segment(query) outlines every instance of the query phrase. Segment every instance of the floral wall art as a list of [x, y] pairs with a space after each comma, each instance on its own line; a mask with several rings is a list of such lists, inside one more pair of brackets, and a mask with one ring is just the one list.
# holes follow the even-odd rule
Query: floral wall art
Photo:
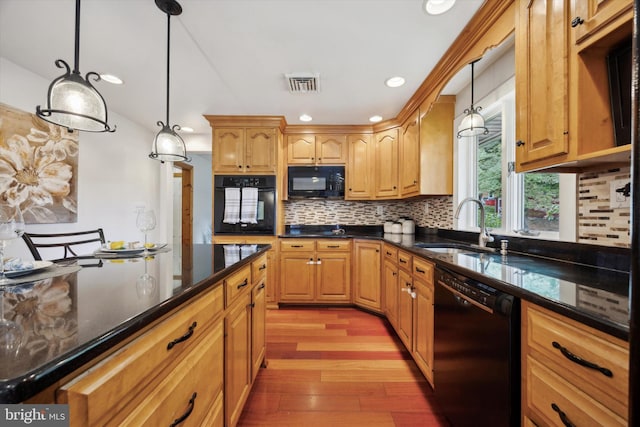
[[77, 221], [78, 132], [70, 132], [65, 128], [43, 121], [33, 114], [0, 103], [0, 202], [20, 206], [26, 223], [34, 224], [69, 223]]

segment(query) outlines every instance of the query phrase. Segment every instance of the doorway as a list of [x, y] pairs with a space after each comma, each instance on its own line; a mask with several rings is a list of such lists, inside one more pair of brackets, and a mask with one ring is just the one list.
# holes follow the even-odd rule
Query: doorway
[[173, 165], [173, 247], [179, 247], [182, 245], [192, 245], [193, 239], [193, 167], [186, 163], [176, 161]]

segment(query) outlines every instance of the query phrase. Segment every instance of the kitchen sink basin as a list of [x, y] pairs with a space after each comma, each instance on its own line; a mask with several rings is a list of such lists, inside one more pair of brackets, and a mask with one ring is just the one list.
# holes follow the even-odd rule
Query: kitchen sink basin
[[475, 253], [494, 253], [496, 249], [488, 247], [481, 247], [472, 244], [450, 243], [415, 243], [414, 247], [420, 248], [432, 252], [446, 254]]

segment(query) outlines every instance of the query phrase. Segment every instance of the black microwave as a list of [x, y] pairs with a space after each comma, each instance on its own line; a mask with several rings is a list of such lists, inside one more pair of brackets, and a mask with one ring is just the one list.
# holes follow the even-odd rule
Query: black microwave
[[345, 175], [345, 170], [344, 166], [288, 166], [288, 195], [290, 199], [301, 198], [323, 198], [344, 199]]

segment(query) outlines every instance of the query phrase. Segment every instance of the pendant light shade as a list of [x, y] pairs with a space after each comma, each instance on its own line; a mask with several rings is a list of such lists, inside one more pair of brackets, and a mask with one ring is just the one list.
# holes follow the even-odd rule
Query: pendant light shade
[[55, 60], [55, 65], [66, 70], [64, 74], [55, 79], [49, 86], [46, 109], [42, 109], [38, 104], [36, 108], [36, 115], [44, 120], [67, 128], [71, 131], [76, 130], [92, 132], [114, 132], [116, 127], [112, 128], [107, 124], [107, 108], [104, 99], [90, 82], [90, 78], [96, 81], [100, 81], [100, 76], [94, 72], [87, 73], [84, 79], [79, 71], [80, 0], [76, 0], [75, 37], [75, 47], [74, 68], [72, 72], [67, 63], [61, 59]]
[[484, 118], [480, 113], [481, 107], [474, 107], [474, 65], [477, 60], [471, 63], [471, 104], [469, 108], [464, 111], [466, 115], [461, 122], [459, 126], [457, 136], [458, 138], [467, 137], [472, 137], [480, 135], [485, 135], [489, 133], [489, 131], [485, 126], [485, 122]]
[[182, 9], [179, 3], [174, 0], [155, 0], [157, 7], [162, 11], [167, 14], [167, 72], [166, 95], [166, 124], [158, 120], [157, 125], [163, 127], [155, 137], [149, 157], [163, 162], [190, 161], [186, 154], [186, 146], [182, 138], [178, 135], [176, 131], [181, 129], [179, 125], [169, 125], [170, 65], [170, 20], [172, 15], [178, 15], [182, 13]]

